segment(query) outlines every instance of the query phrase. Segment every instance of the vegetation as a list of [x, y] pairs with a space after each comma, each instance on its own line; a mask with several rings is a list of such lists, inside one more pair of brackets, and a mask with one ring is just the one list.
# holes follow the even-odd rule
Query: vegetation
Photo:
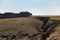
[[[60, 36], [57, 36], [54, 34], [60, 35], [59, 32], [60, 34], [59, 30], [60, 32], [60, 17], [55, 17], [51, 16], [47, 17], [35, 16], [34, 17], [31, 13], [27, 12], [20, 12], [19, 14], [8, 12], [4, 14], [0, 14], [0, 40], [56, 40], [54, 39], [55, 37], [56, 36], [57, 40], [59, 40], [59, 38]], [[51, 36], [54, 35], [55, 35], [55, 36]], [[53, 37], [54, 37], [54, 38], [53, 39]], [[57, 39], [57, 37], [58, 37], [58, 38]]]

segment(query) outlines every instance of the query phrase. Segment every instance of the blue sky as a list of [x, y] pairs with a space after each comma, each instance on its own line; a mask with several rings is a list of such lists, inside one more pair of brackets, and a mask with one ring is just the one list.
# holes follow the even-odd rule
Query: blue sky
[[0, 0], [0, 11], [1, 13], [6, 12], [15, 12], [28, 11], [32, 13], [34, 14], [32, 15], [60, 15], [60, 0]]

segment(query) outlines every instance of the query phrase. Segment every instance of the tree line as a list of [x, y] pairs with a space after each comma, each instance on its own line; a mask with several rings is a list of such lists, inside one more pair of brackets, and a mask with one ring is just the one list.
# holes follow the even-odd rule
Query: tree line
[[32, 15], [30, 12], [23, 12], [17, 13], [7, 12], [3, 13], [5, 14], [0, 13], [0, 18], [11, 18], [22, 17], [28, 17]]

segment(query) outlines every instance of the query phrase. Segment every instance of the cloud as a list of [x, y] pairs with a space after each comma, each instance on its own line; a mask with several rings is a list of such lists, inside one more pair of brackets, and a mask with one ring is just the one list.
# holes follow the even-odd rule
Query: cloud
[[60, 16], [60, 8], [58, 7], [59, 8], [55, 8], [43, 9], [32, 9], [34, 8], [30, 9], [24, 9], [20, 10], [19, 8], [19, 10], [13, 9], [1, 9], [0, 11], [1, 13], [8, 12], [14, 12], [18, 13], [22, 11], [28, 11], [32, 13], [33, 15], [38, 16], [36, 15], [43, 16]]
[[42, 10], [35, 10], [37, 9], [33, 10], [30, 10], [30, 12], [34, 15], [45, 16], [60, 16], [60, 9], [56, 9], [52, 8], [54, 9]]

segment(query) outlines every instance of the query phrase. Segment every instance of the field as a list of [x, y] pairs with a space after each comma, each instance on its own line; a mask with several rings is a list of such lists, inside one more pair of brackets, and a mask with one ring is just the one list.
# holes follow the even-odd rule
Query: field
[[[41, 18], [43, 18], [43, 17], [39, 17], [40, 16], [20, 17], [20, 18], [5, 18], [5, 19], [0, 19], [0, 40], [60, 40], [60, 17], [48, 17], [49, 18], [49, 20], [47, 20], [46, 22], [44, 20], [46, 20], [46, 19], [43, 19], [41, 20]], [[52, 31], [52, 28], [53, 28], [53, 32], [49, 32]], [[46, 35], [48, 35], [47, 37]], [[48, 33], [50, 33], [48, 34]], [[57, 34], [55, 35], [55, 34]], [[43, 35], [43, 37], [42, 36]], [[21, 38], [21, 37], [23, 37]], [[38, 17], [38, 18], [37, 17]], [[46, 18], [46, 17], [45, 17]], [[45, 23], [45, 24], [44, 23]], [[52, 24], [52, 25], [51, 25]], [[57, 25], [56, 25], [57, 24]], [[42, 27], [43, 27], [43, 28]], [[44, 28], [45, 27], [45, 28]], [[45, 35], [45, 36], [44, 35]], [[45, 38], [44, 37], [45, 37]], [[44, 39], [43, 39], [44, 38]]]

